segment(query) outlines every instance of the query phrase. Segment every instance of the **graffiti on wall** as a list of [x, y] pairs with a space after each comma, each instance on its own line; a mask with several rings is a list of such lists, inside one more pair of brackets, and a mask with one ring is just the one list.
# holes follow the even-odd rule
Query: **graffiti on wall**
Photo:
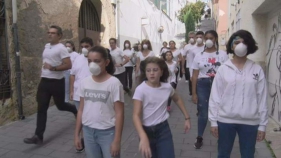
[[270, 29], [271, 33], [269, 38], [269, 42], [268, 49], [266, 56], [267, 60], [267, 69], [266, 74], [268, 81], [268, 95], [269, 113], [272, 117], [274, 119], [280, 123], [281, 123], [281, 12], [280, 12], [277, 17], [272, 20], [274, 21], [270, 23]]

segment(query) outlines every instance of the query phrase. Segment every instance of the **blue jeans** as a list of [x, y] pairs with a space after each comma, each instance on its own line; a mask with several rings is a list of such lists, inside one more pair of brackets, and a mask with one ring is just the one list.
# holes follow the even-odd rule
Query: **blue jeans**
[[198, 101], [197, 107], [198, 113], [198, 136], [202, 137], [204, 133], [207, 123], [208, 119], [208, 115], [209, 99], [212, 85], [213, 79], [211, 78], [199, 78], [197, 81], [197, 88], [196, 86]]
[[78, 112], [79, 109], [80, 101], [75, 101], [74, 99], [74, 104]]
[[69, 102], [70, 96], [70, 71], [68, 70], [66, 71], [64, 71], [65, 85], [65, 102]]
[[175, 158], [175, 156], [173, 142], [172, 136], [169, 125], [167, 121], [165, 121], [157, 125], [148, 127], [144, 126], [143, 125], [144, 130], [146, 133], [150, 143], [150, 146], [152, 154], [152, 158]]
[[[111, 145], [114, 139], [115, 133], [115, 127], [103, 130], [91, 128], [87, 126], [83, 126], [83, 130], [85, 147], [86, 154], [87, 158], [112, 158], [110, 151]], [[119, 156], [115, 157], [116, 158], [120, 158], [120, 154]]]
[[235, 138], [237, 132], [239, 139], [239, 143], [241, 155], [241, 158], [254, 158], [256, 140], [258, 131], [258, 125], [252, 125], [234, 124], [230, 124], [218, 122], [218, 130], [219, 134], [218, 145], [218, 158], [230, 158], [230, 156], [233, 146]]

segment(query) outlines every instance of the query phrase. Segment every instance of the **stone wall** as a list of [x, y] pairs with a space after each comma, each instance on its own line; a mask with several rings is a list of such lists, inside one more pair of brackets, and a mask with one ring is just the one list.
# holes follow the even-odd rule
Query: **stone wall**
[[[18, 0], [18, 31], [21, 56], [22, 86], [23, 108], [25, 116], [35, 113], [37, 108], [36, 97], [37, 86], [40, 80], [40, 76], [42, 64], [42, 52], [47, 41], [47, 32], [50, 25], [57, 25], [63, 28], [63, 37], [62, 42], [69, 40], [73, 40], [78, 48], [79, 40], [78, 27], [79, 11], [82, 0]], [[14, 63], [13, 48], [12, 27], [11, 2], [10, 0], [6, 0], [7, 10], [9, 34], [9, 49], [11, 58], [12, 80], [12, 88], [13, 96], [11, 102], [7, 103], [5, 110], [4, 108], [0, 109], [0, 118], [5, 118], [0, 120], [0, 124], [2, 124], [7, 120], [16, 119], [17, 115], [15, 88]], [[107, 44], [108, 38], [116, 36], [115, 27], [115, 14], [114, 16], [110, 0], [101, 0], [102, 6], [102, 13], [101, 21], [103, 28], [101, 35], [102, 41]], [[11, 110], [12, 108], [13, 114], [6, 112]]]

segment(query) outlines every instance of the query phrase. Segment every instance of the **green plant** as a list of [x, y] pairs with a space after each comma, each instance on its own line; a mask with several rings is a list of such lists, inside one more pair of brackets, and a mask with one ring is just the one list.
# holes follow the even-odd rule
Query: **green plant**
[[270, 151], [273, 158], [277, 158], [276, 157], [270, 145], [270, 141], [267, 141], [265, 138], [264, 142], [265, 141], [267, 147]]
[[188, 38], [188, 33], [191, 31], [195, 31], [195, 22], [193, 16], [194, 18], [193, 13], [194, 12], [189, 11], [189, 13], [188, 11], [184, 17], [184, 20], [186, 32], [185, 36], [185, 40], [187, 43], [189, 39]]
[[185, 15], [190, 11], [191, 11], [195, 22], [201, 21], [201, 17], [204, 13], [205, 3], [200, 1], [199, 1], [195, 3], [190, 3], [188, 4], [179, 11], [178, 19], [182, 22], [184, 23], [185, 19]]

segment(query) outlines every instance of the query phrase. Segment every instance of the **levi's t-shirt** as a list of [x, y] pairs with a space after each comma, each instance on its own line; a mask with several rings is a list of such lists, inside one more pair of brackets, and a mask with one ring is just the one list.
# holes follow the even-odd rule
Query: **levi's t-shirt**
[[114, 103], [118, 101], [123, 102], [124, 102], [124, 96], [123, 87], [121, 83], [117, 78], [113, 76], [103, 82], [97, 82], [93, 80], [92, 76], [90, 76], [81, 81], [80, 96], [84, 98], [84, 107], [82, 115], [82, 124], [91, 128], [100, 129], [107, 129], [115, 126], [115, 116]]

